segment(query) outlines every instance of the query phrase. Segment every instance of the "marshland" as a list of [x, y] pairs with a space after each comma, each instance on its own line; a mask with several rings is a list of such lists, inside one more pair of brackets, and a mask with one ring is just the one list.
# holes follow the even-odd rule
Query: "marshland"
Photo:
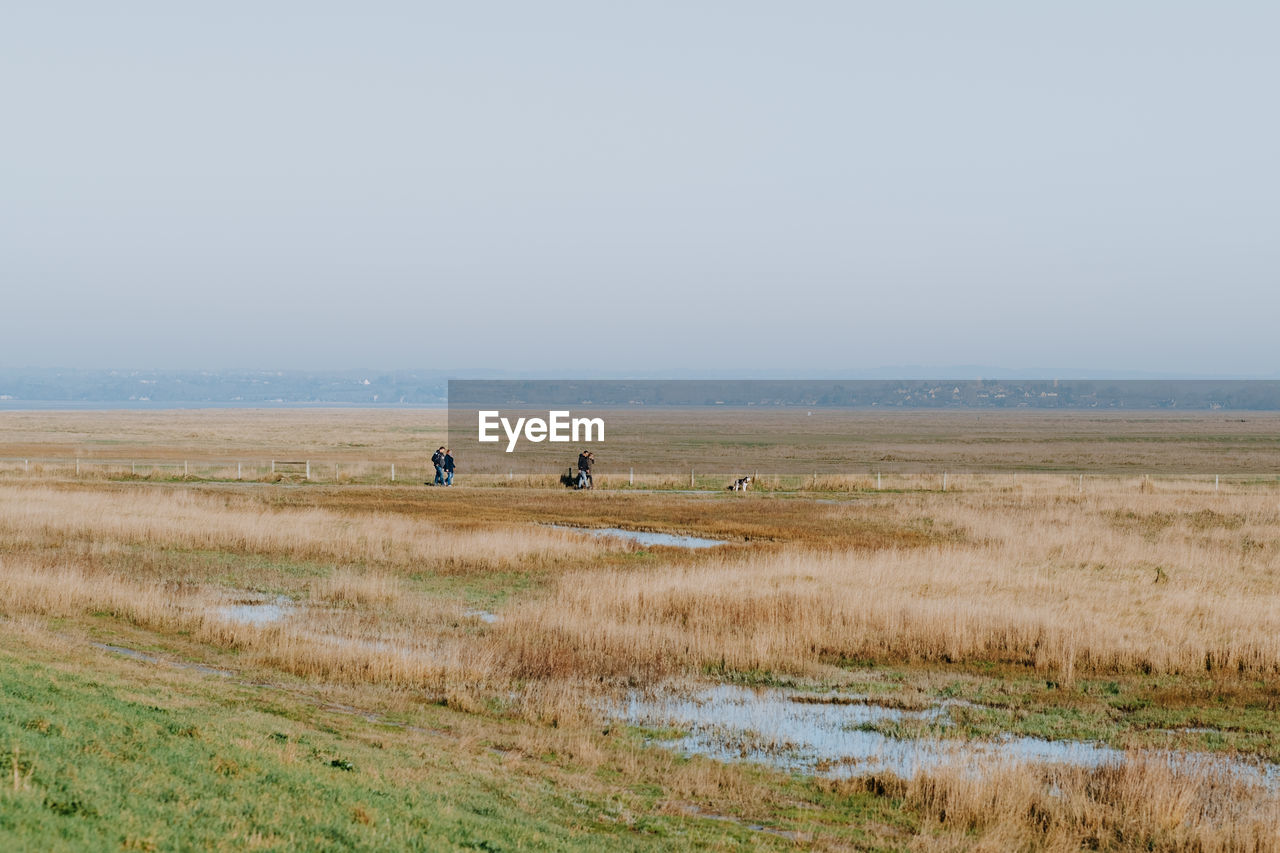
[[[0, 412], [0, 840], [68, 849], [313, 848], [651, 849], [671, 848], [1272, 850], [1280, 846], [1280, 424], [1274, 415], [821, 413], [800, 418], [765, 412], [718, 440], [711, 419], [677, 412], [646, 415], [674, 470], [625, 473], [602, 464], [599, 489], [574, 493], [546, 477], [482, 472], [448, 490], [423, 486], [425, 459], [445, 435], [442, 411]], [[314, 461], [309, 479], [245, 465], [274, 458]], [[756, 492], [726, 493], [728, 476], [760, 471]], [[635, 541], [630, 532], [695, 537], [705, 548], [677, 539]]]

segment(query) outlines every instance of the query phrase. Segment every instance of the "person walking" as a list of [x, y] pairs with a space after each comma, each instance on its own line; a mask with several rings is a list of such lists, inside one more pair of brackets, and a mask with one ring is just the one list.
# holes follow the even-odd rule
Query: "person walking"
[[445, 480], [443, 470], [444, 459], [446, 448], [441, 445], [430, 459], [435, 469], [435, 477], [433, 485], [445, 485]]
[[594, 463], [594, 454], [587, 450], [584, 454], [585, 458], [585, 475], [586, 483], [585, 488], [590, 489], [594, 489], [592, 470]]
[[589, 453], [584, 450], [581, 451], [577, 461], [578, 479], [576, 488], [580, 490], [588, 487], [590, 475], [590, 468]]
[[449, 449], [445, 448], [442, 463], [444, 478], [444, 486], [452, 486], [454, 477], [455, 467], [455, 461]]

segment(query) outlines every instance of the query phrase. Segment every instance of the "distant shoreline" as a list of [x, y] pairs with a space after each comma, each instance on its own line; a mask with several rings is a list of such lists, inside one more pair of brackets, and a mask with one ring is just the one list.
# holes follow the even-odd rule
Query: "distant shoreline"
[[0, 412], [7, 411], [151, 411], [217, 409], [352, 409], [418, 410], [423, 409], [447, 409], [447, 403], [390, 403], [298, 402], [232, 401], [50, 401], [25, 400], [0, 400]]
[[[1129, 406], [1014, 406], [1004, 407], [949, 404], [927, 405], [820, 405], [812, 404], [756, 405], [734, 404], [730, 405], [656, 404], [633, 406], [606, 404], [594, 408], [603, 411], [651, 412], [674, 411], [739, 412], [748, 413], [813, 411], [818, 412], [953, 414], [1024, 415], [1109, 414], [1113, 415], [1162, 414], [1173, 416], [1210, 415], [1280, 415], [1280, 408], [1221, 408], [1135, 405]], [[395, 411], [431, 410], [448, 411], [449, 403], [417, 403], [275, 402], [247, 401], [222, 402], [214, 401], [46, 401], [0, 400], [0, 412], [108, 412], [115, 411], [146, 412], [216, 410], [376, 410]]]

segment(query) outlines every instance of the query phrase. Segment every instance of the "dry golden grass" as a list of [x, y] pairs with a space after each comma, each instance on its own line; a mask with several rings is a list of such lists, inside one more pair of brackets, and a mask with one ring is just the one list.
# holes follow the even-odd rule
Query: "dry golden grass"
[[35, 486], [0, 488], [0, 535], [23, 539], [76, 540], [155, 547], [201, 549], [284, 556], [295, 559], [361, 563], [412, 568], [467, 567], [492, 569], [519, 563], [537, 563], [600, 552], [600, 545], [557, 529], [494, 525], [484, 530], [448, 528], [425, 519], [373, 513], [357, 517], [325, 509], [273, 507], [254, 496], [205, 494], [183, 489], [148, 489], [78, 490]]
[[1131, 755], [1122, 763], [1091, 768], [987, 762], [932, 772], [908, 781], [884, 778], [832, 784], [834, 789], [880, 788], [898, 795], [927, 818], [913, 847], [923, 850], [1042, 851], [1110, 850], [1213, 851], [1262, 851], [1280, 848], [1280, 797], [1260, 783], [1237, 776], [1219, 766], [1189, 762], [1176, 766], [1159, 756]]
[[[594, 690], [698, 675], [708, 668], [823, 675], [833, 662], [1001, 664], [1047, 673], [1063, 684], [1091, 673], [1161, 673], [1276, 682], [1280, 667], [1280, 495], [1271, 484], [1213, 486], [1213, 481], [972, 474], [949, 479], [946, 493], [922, 473], [911, 491], [875, 494], [858, 478], [837, 503], [761, 495], [699, 496], [441, 489], [426, 496], [360, 487], [294, 489], [45, 483], [0, 483], [0, 613], [14, 624], [39, 616], [88, 623], [102, 619], [209, 648], [214, 664], [234, 653], [235, 667], [283, 674], [346, 691], [397, 690], [486, 716], [503, 707], [543, 727], [512, 738], [513, 751], [532, 757], [554, 750], [570, 757], [576, 772], [628, 761], [682, 799], [749, 806], [770, 796], [768, 786], [712, 761], [679, 762], [656, 752], [604, 753], [586, 697]], [[1073, 849], [1264, 850], [1276, 848], [1276, 796], [1207, 768], [1176, 769], [1138, 757], [1121, 767], [1090, 770], [999, 765], [975, 775], [964, 768], [910, 780], [832, 784], [836, 792], [878, 784], [927, 820], [916, 846], [937, 849]], [[270, 625], [237, 624], [220, 609], [242, 595], [217, 574], [147, 573], [136, 567], [159, 552], [306, 561], [316, 571], [296, 580], [294, 616]], [[559, 519], [749, 537], [720, 553], [609, 552], [610, 544], [531, 523]], [[453, 573], [482, 590], [494, 572], [532, 567], [544, 572], [544, 583], [513, 597], [492, 626], [468, 615], [461, 599], [431, 596], [419, 579]]]
[[444, 409], [380, 410], [314, 409], [209, 409], [166, 411], [0, 411], [0, 457], [98, 457], [164, 461], [201, 458], [258, 460], [306, 458], [318, 459], [422, 458], [422, 447], [443, 442], [447, 428]]
[[347, 568], [340, 568], [329, 575], [314, 582], [312, 586], [311, 599], [338, 606], [346, 606], [354, 608], [371, 607], [390, 607], [407, 597], [402, 580], [397, 576], [375, 572], [357, 572]]
[[[816, 410], [739, 411], [677, 410], [620, 411], [609, 416], [616, 426], [600, 459], [600, 474], [618, 483], [630, 468], [676, 487], [686, 483], [690, 469], [718, 476], [844, 474], [1029, 470], [1110, 473], [1143, 472], [1261, 475], [1280, 469], [1280, 414], [1265, 412], [1012, 412]], [[329, 481], [344, 475], [331, 464], [374, 465], [374, 469], [351, 468], [345, 477], [359, 479], [374, 470], [385, 476], [388, 463], [398, 462], [404, 480], [411, 465], [420, 483], [431, 451], [447, 440], [445, 410], [237, 410], [213, 409], [180, 411], [0, 412], [0, 459], [42, 458], [232, 463], [219, 476], [233, 477], [235, 460], [264, 463], [272, 459], [312, 459], [315, 475]], [[543, 445], [527, 448], [538, 461], [536, 479], [553, 478], [573, 461], [574, 453]], [[463, 483], [483, 470], [502, 480], [512, 461], [500, 450], [491, 463], [463, 456]], [[0, 462], [0, 471], [21, 469]]]
[[[457, 602], [408, 593], [403, 576], [424, 572], [490, 571], [504, 567], [540, 567], [562, 560], [583, 560], [603, 552], [603, 544], [559, 530], [499, 525], [479, 530], [380, 513], [356, 516], [320, 509], [272, 508], [257, 496], [199, 494], [182, 488], [79, 490], [35, 486], [0, 488], [0, 538], [9, 554], [0, 558], [0, 613], [79, 617], [97, 614], [165, 634], [187, 633], [198, 641], [240, 652], [254, 665], [337, 682], [399, 684], [446, 694], [455, 686], [483, 684], [493, 649], [467, 635], [474, 627]], [[213, 578], [193, 579], [186, 573], [156, 579], [129, 568], [154, 549], [238, 554], [311, 561], [336, 568], [298, 588], [306, 598], [298, 615], [275, 626], [239, 625], [219, 613], [236, 595]]]
[[[601, 412], [609, 426], [608, 440], [598, 453], [598, 470], [605, 475], [625, 474], [630, 467], [642, 473], [670, 473], [686, 481], [691, 468], [701, 473], [806, 476], [829, 474], [866, 475], [880, 471], [905, 473], [975, 471], [1078, 471], [1113, 474], [1130, 472], [1263, 474], [1280, 468], [1280, 416], [1273, 412], [1195, 412], [903, 411], [760, 409], [632, 409]], [[468, 476], [478, 472], [499, 473], [509, 470], [514, 462], [499, 443], [481, 446], [472, 442], [464, 455]], [[548, 443], [522, 447], [514, 464], [530, 463], [528, 470], [557, 471], [572, 462], [573, 454]]]
[[[885, 662], [1003, 662], [1054, 671], [1067, 682], [1078, 672], [1234, 673], [1270, 677], [1280, 674], [1280, 508], [1272, 495], [1143, 494], [1128, 485], [1112, 494], [1078, 495], [1062, 489], [1041, 494], [908, 495], [891, 498], [901, 520], [924, 519], [962, 531], [957, 540], [940, 546], [836, 553], [793, 549], [763, 556], [715, 560], [643, 571], [616, 569], [566, 572], [549, 595], [513, 610], [501, 628], [521, 674], [548, 678], [577, 671], [651, 679], [720, 662], [732, 669], [811, 673], [833, 659]], [[816, 509], [834, 526], [865, 511], [856, 503]]]
[[[76, 542], [98, 554], [121, 548], [175, 548], [289, 557], [338, 567], [310, 581], [305, 593], [316, 605], [363, 616], [366, 639], [380, 643], [379, 630], [429, 636], [460, 613], [408, 592], [402, 578], [411, 573], [542, 565], [580, 566], [553, 574], [550, 591], [513, 605], [479, 644], [514, 675], [551, 679], [614, 676], [651, 680], [714, 666], [813, 674], [832, 662], [1000, 662], [1050, 671], [1068, 684], [1078, 672], [1212, 673], [1272, 677], [1280, 673], [1280, 508], [1270, 491], [1145, 493], [1137, 481], [1111, 481], [1112, 491], [1081, 493], [1069, 479], [1024, 480], [1017, 487], [957, 483], [957, 492], [888, 495], [840, 504], [804, 505], [815, 527], [854, 531], [861, 516], [876, 516], [880, 527], [948, 531], [930, 540], [884, 538], [884, 545], [841, 549], [828, 539], [743, 554], [741, 549], [635, 567], [630, 564], [591, 565], [608, 544], [537, 525], [435, 523], [382, 508], [368, 513], [264, 505], [259, 495], [201, 493], [182, 488], [87, 490], [29, 486], [0, 488], [0, 535], [16, 554], [37, 541], [56, 548]], [[142, 608], [166, 586], [128, 589], [130, 578], [55, 564], [62, 580], [41, 595], [66, 594], [91, 581], [104, 586], [89, 598]], [[770, 512], [767, 496], [719, 503], [728, 513]], [[34, 590], [29, 561], [13, 567]], [[130, 616], [151, 625], [165, 620]]]
[[[188, 633], [197, 642], [240, 652], [242, 663], [306, 677], [348, 684], [373, 683], [412, 687], [443, 697], [463, 685], [482, 688], [491, 669], [491, 650], [468, 642], [462, 634], [449, 635], [442, 630], [452, 612], [447, 608], [432, 619], [419, 608], [412, 623], [403, 622], [404, 609], [393, 609], [380, 618], [375, 614], [355, 614], [312, 609], [299, 618], [268, 625], [242, 624], [222, 612], [228, 596], [220, 590], [179, 585], [143, 584], [114, 574], [86, 572], [76, 568], [50, 569], [7, 558], [0, 560], [0, 614], [8, 616], [42, 615], [66, 618], [102, 615], [162, 634]], [[340, 584], [330, 588], [352, 590], [352, 584]]]

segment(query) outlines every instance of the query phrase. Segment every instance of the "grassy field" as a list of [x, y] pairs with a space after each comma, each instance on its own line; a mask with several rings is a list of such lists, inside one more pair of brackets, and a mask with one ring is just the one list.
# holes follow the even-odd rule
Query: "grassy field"
[[[864, 478], [875, 473], [910, 474], [1021, 472], [1267, 476], [1280, 472], [1280, 415], [1273, 413], [1195, 412], [888, 412], [840, 410], [720, 411], [678, 409], [605, 413], [612, 426], [599, 471], [618, 480], [632, 468], [658, 485], [687, 486], [690, 469], [721, 478], [757, 471], [765, 475], [839, 475]], [[234, 478], [234, 462], [268, 467], [271, 459], [311, 459], [314, 479], [387, 480], [390, 463], [397, 463], [403, 482], [421, 482], [431, 451], [447, 440], [446, 412], [441, 409], [399, 410], [212, 410], [161, 412], [3, 412], [0, 421], [0, 469], [31, 459], [174, 463], [186, 460], [222, 478]], [[524, 444], [521, 454], [549, 477], [573, 461], [576, 449]], [[463, 472], [503, 473], [507, 463], [479, 466], [462, 457]], [[156, 474], [173, 477], [175, 468], [162, 468]]]
[[[0, 478], [0, 849], [650, 849], [691, 848], [1280, 850], [1280, 717], [1280, 485], [1269, 476], [1211, 479], [999, 470], [939, 477], [905, 470], [879, 488], [862, 472], [739, 495], [708, 481], [706, 490], [576, 492], [537, 486], [434, 489], [408, 483], [187, 481], [102, 470], [86, 475], [6, 468]], [[378, 458], [415, 453], [439, 440], [418, 412], [217, 412], [209, 414], [0, 413], [0, 456], [116, 453], [162, 459], [298, 452], [337, 459], [350, 439]], [[881, 710], [855, 733], [897, 745], [940, 744], [964, 757], [914, 773], [798, 771], [780, 763], [716, 759], [671, 748], [687, 731], [623, 719], [615, 710], [640, 695], [688, 695], [719, 685], [753, 695]], [[1124, 421], [1147, 460], [1191, 458], [1220, 439], [1263, 467], [1276, 442], [1255, 425], [1208, 417]], [[1011, 462], [1076, 446], [1107, 444], [1102, 418], [992, 421], [984, 452], [998, 457], [1006, 435]], [[859, 415], [920, 452], [924, 468], [945, 463], [955, 422], [929, 414], [882, 421]], [[1124, 760], [1087, 766], [1004, 756], [1011, 738], [1111, 749]], [[695, 534], [727, 543], [698, 551], [592, 536], [550, 525]], [[739, 753], [752, 756], [761, 732], [747, 732]]]

